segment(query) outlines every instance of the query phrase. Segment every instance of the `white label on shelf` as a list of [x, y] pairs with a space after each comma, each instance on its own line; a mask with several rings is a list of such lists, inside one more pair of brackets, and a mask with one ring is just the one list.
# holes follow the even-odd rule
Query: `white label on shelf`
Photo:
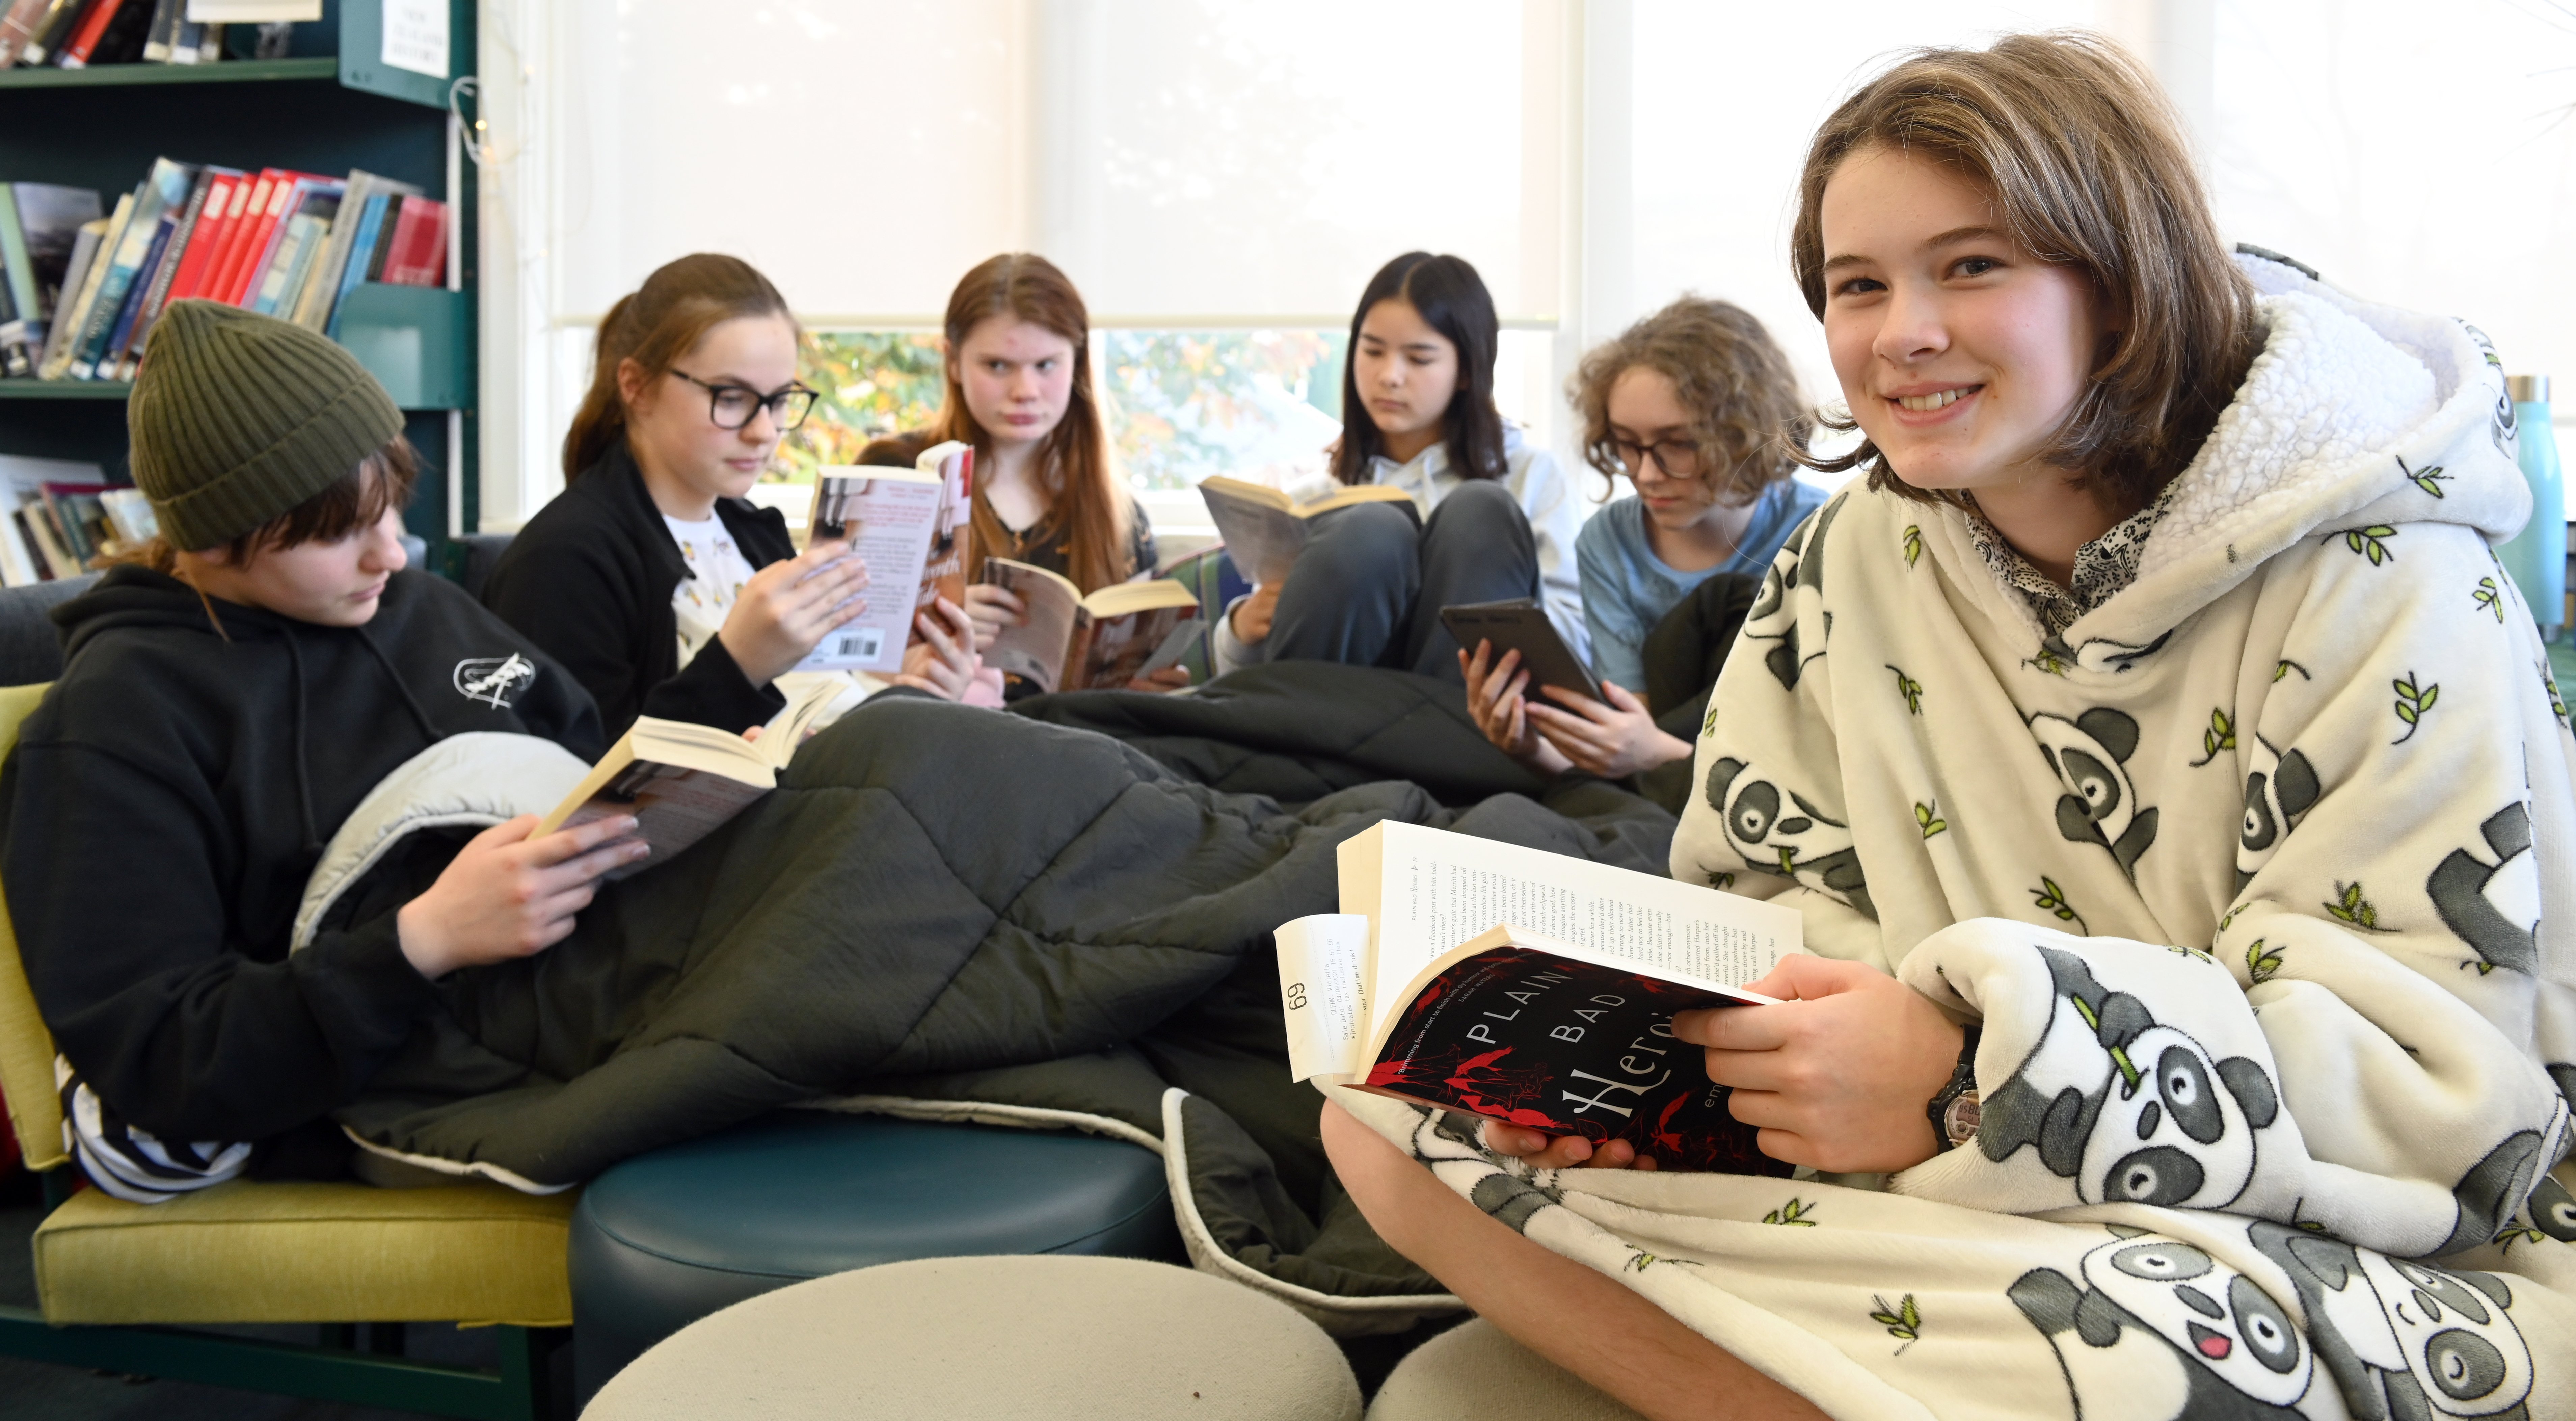
[[450, 50], [450, 0], [384, 0], [382, 15], [382, 63], [443, 80], [449, 78]]
[[184, 19], [190, 22], [217, 23], [236, 23], [317, 21], [322, 18], [323, 0], [188, 0]]

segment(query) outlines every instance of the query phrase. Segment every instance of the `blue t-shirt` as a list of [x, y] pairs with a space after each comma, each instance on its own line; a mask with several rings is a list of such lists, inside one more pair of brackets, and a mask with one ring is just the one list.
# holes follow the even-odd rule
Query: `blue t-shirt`
[[1609, 503], [1584, 524], [1575, 545], [1586, 618], [1591, 632], [1593, 668], [1598, 676], [1643, 695], [1642, 647], [1645, 636], [1674, 605], [1711, 576], [1721, 572], [1762, 574], [1793, 530], [1828, 497], [1826, 491], [1792, 478], [1770, 486], [1759, 498], [1733, 557], [1707, 569], [1686, 572], [1674, 569], [1657, 557], [1649, 544], [1643, 503], [1631, 495]]

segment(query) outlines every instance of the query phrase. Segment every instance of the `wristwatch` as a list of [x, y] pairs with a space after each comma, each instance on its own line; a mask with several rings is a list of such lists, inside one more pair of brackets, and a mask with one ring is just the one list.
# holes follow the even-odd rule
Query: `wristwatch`
[[1965, 1025], [1963, 1045], [1951, 1077], [1931, 1099], [1926, 1112], [1943, 1152], [1968, 1143], [1976, 1137], [1980, 1121], [1980, 1097], [1974, 1073], [1974, 1059], [1981, 1035], [1981, 1024]]

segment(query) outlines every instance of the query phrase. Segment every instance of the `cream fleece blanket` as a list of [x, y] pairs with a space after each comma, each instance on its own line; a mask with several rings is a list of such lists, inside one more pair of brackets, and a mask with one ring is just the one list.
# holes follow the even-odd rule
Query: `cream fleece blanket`
[[2473, 328], [2356, 301], [2294, 266], [2253, 255], [2268, 344], [2147, 543], [2136, 582], [2053, 638], [1977, 555], [1959, 509], [1850, 489], [1785, 547], [1716, 691], [1673, 861], [1674, 874], [1799, 907], [1811, 951], [1875, 963], [1985, 1027], [1975, 1067], [1986, 1111], [1981, 1139], [1867, 1189], [1841, 1182], [1525, 1169], [1485, 1154], [1446, 1121], [1344, 1092], [1343, 1102], [1529, 1237], [1614, 1275], [1839, 1417], [2548, 1417], [2576, 1415], [2576, 1207], [2566, 1187], [2576, 1036], [2576, 742], [2527, 610], [2489, 550], [2529, 514], [2498, 362]]

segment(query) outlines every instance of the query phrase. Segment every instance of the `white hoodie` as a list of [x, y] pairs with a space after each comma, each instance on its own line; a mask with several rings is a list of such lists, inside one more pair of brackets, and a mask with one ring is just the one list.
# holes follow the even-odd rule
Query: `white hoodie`
[[[2576, 1201], [2547, 1173], [2567, 1151], [2576, 1051], [2576, 744], [2528, 612], [2489, 550], [2528, 515], [2499, 365], [2473, 329], [2356, 300], [2287, 265], [2253, 258], [2268, 343], [2147, 540], [2135, 580], [2054, 638], [1975, 550], [1961, 510], [1852, 488], [1785, 546], [1716, 688], [1672, 862], [1674, 875], [1797, 906], [1811, 952], [1875, 963], [1982, 1025], [1980, 1138], [1887, 1180], [1888, 1194], [1718, 1176], [1560, 1174], [1527, 1181], [1566, 1206], [1529, 1215], [1528, 1235], [1621, 1275], [1688, 1322], [1841, 1415], [2414, 1415], [2576, 1415]], [[1372, 1119], [1482, 1201], [1520, 1172], [1373, 1106]]]

